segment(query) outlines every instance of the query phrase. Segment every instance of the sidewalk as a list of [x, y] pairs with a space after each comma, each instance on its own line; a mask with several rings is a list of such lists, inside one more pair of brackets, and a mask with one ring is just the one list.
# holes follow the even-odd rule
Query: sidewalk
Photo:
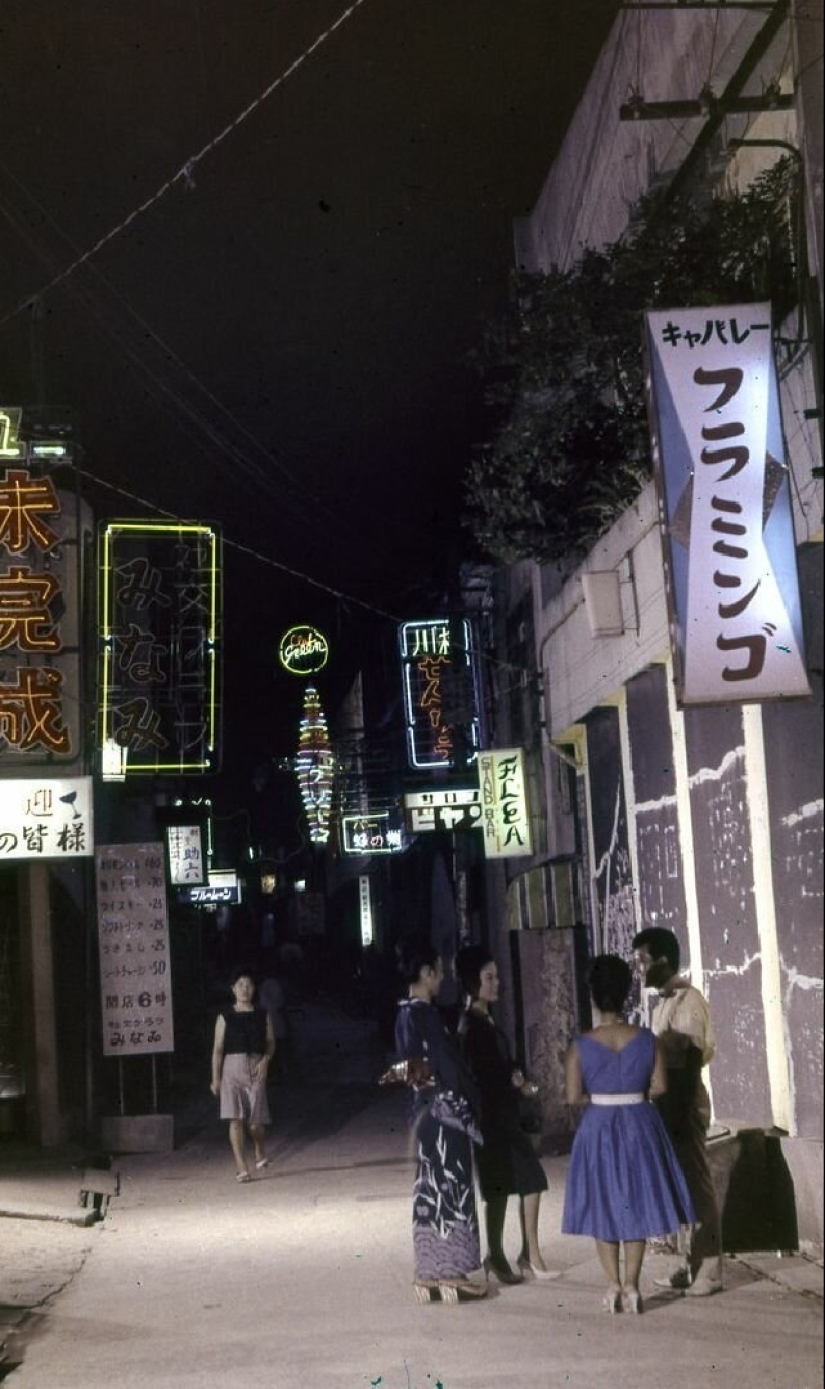
[[[412, 1171], [402, 1093], [375, 1089], [376, 1059], [358, 1046], [358, 1026], [345, 1020], [329, 1033], [298, 1081], [276, 1089], [269, 1169], [247, 1187], [236, 1187], [224, 1129], [194, 1092], [191, 1103], [210, 1119], [172, 1153], [117, 1156], [122, 1185], [104, 1220], [87, 1227], [72, 1222], [84, 1169], [81, 1149], [45, 1153], [0, 1143], [0, 1340], [7, 1343], [0, 1370], [17, 1389], [199, 1389], [257, 1384], [263, 1389], [367, 1389], [591, 1389], [599, 1383], [618, 1389], [666, 1383], [664, 1366], [678, 1364], [681, 1389], [749, 1383], [755, 1389], [818, 1389], [821, 1384], [823, 1263], [765, 1252], [726, 1258], [726, 1292], [700, 1302], [653, 1290], [652, 1280], [673, 1267], [669, 1256], [649, 1255], [642, 1277], [648, 1304], [644, 1317], [606, 1317], [599, 1311], [603, 1279], [592, 1241], [559, 1234], [567, 1156], [544, 1157], [550, 1190], [542, 1202], [542, 1237], [547, 1258], [564, 1276], [550, 1284], [503, 1288], [492, 1282], [489, 1297], [474, 1307], [415, 1306], [411, 1294], [410, 1194]], [[518, 1243], [516, 1211], [508, 1210], [506, 1237], [511, 1254]]]

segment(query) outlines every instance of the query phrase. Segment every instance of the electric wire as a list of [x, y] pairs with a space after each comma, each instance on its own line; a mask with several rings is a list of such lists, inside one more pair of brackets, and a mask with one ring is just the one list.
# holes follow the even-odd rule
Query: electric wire
[[101, 249], [112, 241], [138, 218], [156, 204], [177, 184], [182, 183], [187, 187], [193, 187], [193, 170], [199, 162], [209, 155], [242, 124], [325, 42], [367, 1], [353, 0], [350, 4], [327, 29], [320, 34], [298, 57], [228, 124], [199, 150], [187, 158], [180, 168], [126, 216], [44, 286], [26, 298], [0, 318], [0, 328], [27, 308], [33, 299], [40, 298], [70, 277], [78, 268], [91, 260]]
[[[173, 363], [232, 426], [237, 435], [246, 439], [276, 469], [292, 493], [287, 502], [305, 524], [325, 521], [329, 534], [340, 540], [344, 531], [339, 517], [318, 494], [311, 493], [304, 482], [299, 482], [284, 462], [263, 445], [239, 419], [200, 379], [96, 265], [90, 263], [86, 268], [117, 301], [123, 312], [135, 320], [146, 338], [151, 339], [169, 362]], [[287, 500], [263, 469], [226, 435], [218, 432], [203, 413], [177, 393], [165, 374], [161, 377], [129, 342], [120, 337], [114, 327], [106, 321], [106, 308], [92, 300], [75, 285], [67, 287], [69, 293], [82, 300], [84, 306], [97, 320], [99, 328], [117, 343], [123, 353], [153, 385], [156, 398], [163, 396], [197, 429], [205, 433], [211, 444], [281, 506]], [[47, 265], [55, 258], [38, 240], [0, 193], [0, 212], [37, 257]], [[73, 242], [29, 189], [0, 161], [0, 169], [5, 179], [29, 199], [38, 212], [71, 246]], [[390, 547], [383, 543], [379, 534], [378, 543], [387, 560], [392, 558]], [[349, 537], [358, 548], [359, 538], [353, 534]], [[311, 497], [311, 509], [306, 502]]]

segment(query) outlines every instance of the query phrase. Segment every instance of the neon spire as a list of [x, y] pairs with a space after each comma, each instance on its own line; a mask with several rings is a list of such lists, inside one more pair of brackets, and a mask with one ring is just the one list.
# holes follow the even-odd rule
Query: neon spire
[[304, 712], [300, 722], [298, 750], [295, 765], [305, 812], [308, 820], [310, 840], [314, 843], [326, 843], [329, 837], [329, 822], [332, 800], [334, 761], [330, 746], [326, 719], [322, 709], [318, 692], [314, 686], [308, 685], [305, 690], [303, 705]]

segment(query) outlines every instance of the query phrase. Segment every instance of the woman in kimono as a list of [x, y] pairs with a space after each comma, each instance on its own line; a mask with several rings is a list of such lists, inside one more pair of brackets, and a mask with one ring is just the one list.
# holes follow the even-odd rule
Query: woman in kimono
[[474, 1188], [473, 1141], [480, 1142], [473, 1085], [454, 1045], [448, 1035], [434, 1002], [445, 976], [441, 958], [428, 941], [419, 939], [402, 943], [398, 959], [409, 996], [400, 1002], [395, 1031], [396, 1049], [401, 1060], [395, 1070], [410, 1086], [412, 1095], [411, 1118], [417, 1161], [413, 1206], [414, 1294], [418, 1302], [442, 1301], [453, 1303], [486, 1295], [486, 1279], [482, 1269]]

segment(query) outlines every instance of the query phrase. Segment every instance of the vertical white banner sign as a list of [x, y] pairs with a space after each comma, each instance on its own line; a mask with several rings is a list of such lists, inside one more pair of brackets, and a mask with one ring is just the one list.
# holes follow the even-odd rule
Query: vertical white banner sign
[[670, 591], [673, 654], [680, 700], [685, 703], [748, 701], [810, 694], [804, 657], [789, 474], [785, 460], [769, 303], [652, 312], [646, 315], [652, 436]]
[[359, 882], [360, 921], [361, 943], [365, 947], [372, 944], [374, 934], [369, 875], [359, 875]]

